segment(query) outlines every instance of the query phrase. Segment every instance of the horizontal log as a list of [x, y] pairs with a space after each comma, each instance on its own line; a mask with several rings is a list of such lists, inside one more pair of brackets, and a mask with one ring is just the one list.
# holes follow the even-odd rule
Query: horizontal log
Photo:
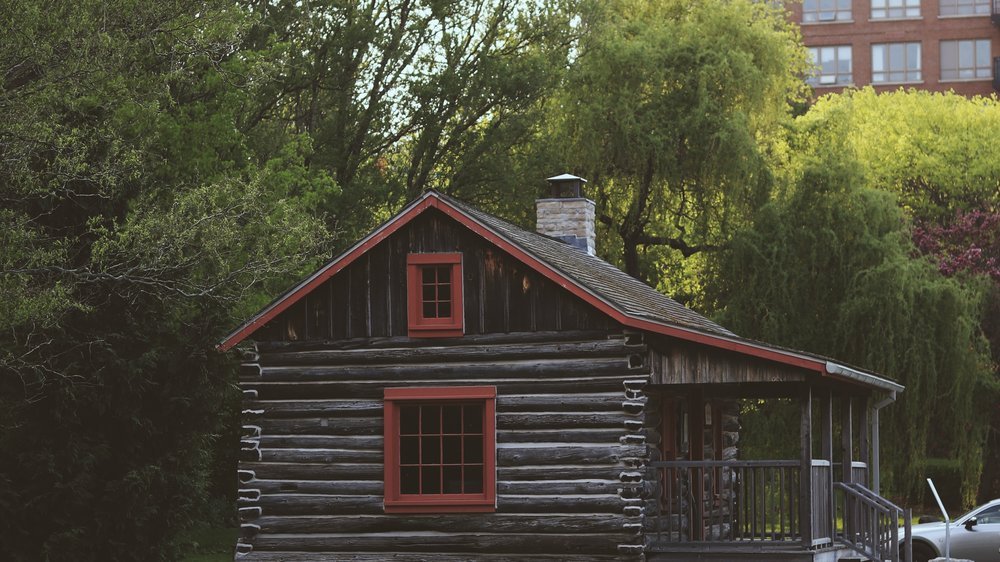
[[[403, 552], [338, 552], [330, 557], [317, 557], [317, 553], [310, 552], [268, 551], [254, 551], [237, 559], [241, 562], [315, 562], [325, 560], [335, 560], [339, 562], [427, 562], [428, 558], [427, 554]], [[488, 562], [541, 562], [564, 561], [568, 558], [561, 554], [491, 554], [466, 552], [456, 554], [434, 553], [433, 558], [434, 562], [468, 562], [472, 560]], [[639, 556], [605, 555], [589, 555], [577, 554], [572, 557], [573, 562], [601, 562], [631, 560], [639, 560]]]
[[491, 513], [487, 514], [435, 515], [380, 516], [376, 515], [354, 516], [265, 516], [254, 521], [260, 528], [261, 533], [358, 533], [426, 531], [451, 532], [560, 533], [621, 533], [629, 519], [621, 515], [540, 515]]
[[619, 463], [622, 458], [629, 458], [644, 457], [646, 453], [644, 446], [631, 446], [615, 445], [611, 446], [599, 445], [559, 446], [559, 443], [529, 447], [505, 446], [497, 449], [497, 462], [499, 466], [557, 465], [570, 464], [601, 464], [614, 465]]
[[607, 429], [590, 429], [534, 430], [506, 430], [497, 432], [497, 442], [501, 444], [508, 443], [550, 443], [554, 442], [571, 443], [603, 443], [612, 444], [619, 443], [625, 432], [623, 428], [616, 427]]
[[621, 514], [627, 503], [616, 494], [582, 494], [577, 496], [559, 495], [513, 495], [503, 494], [498, 496], [498, 504], [497, 511], [501, 513], [590, 513]]
[[256, 479], [291, 480], [334, 480], [338, 479], [359, 480], [382, 480], [384, 476], [384, 467], [382, 463], [349, 464], [343, 463], [334, 464], [316, 463], [287, 463], [265, 462], [240, 462], [239, 469], [253, 472]]
[[498, 466], [497, 471], [498, 481], [536, 481], [559, 480], [582, 480], [590, 478], [604, 480], [609, 480], [620, 478], [621, 474], [636, 472], [632, 469], [613, 466], [593, 465], [562, 465], [558, 466]]
[[[361, 381], [265, 382], [259, 379], [251, 381], [241, 381], [240, 385], [243, 390], [256, 390], [261, 399], [275, 400], [298, 399], [353, 398], [364, 399], [382, 399], [385, 387], [400, 386], [401, 381]], [[592, 378], [585, 376], [550, 380], [529, 376], [524, 378], [496, 380], [487, 377], [479, 379], [455, 379], [446, 381], [449, 386], [493, 385], [497, 387], [498, 394], [504, 395], [540, 393], [553, 393], [606, 392], [623, 390], [623, 380], [616, 378]], [[408, 386], [439, 386], [446, 383], [440, 380], [411, 379], [404, 382]]]
[[259, 439], [260, 448], [326, 448], [339, 449], [346, 448], [362, 450], [383, 450], [383, 439], [382, 435], [370, 436], [342, 435], [262, 435]]
[[601, 393], [564, 393], [520, 395], [500, 395], [497, 399], [497, 412], [527, 412], [548, 411], [552, 412], [571, 411], [596, 412], [601, 411], [623, 411], [623, 404], [626, 400], [623, 391]]
[[383, 400], [331, 399], [326, 400], [264, 400], [244, 401], [244, 409], [263, 410], [263, 415], [267, 417], [319, 417], [381, 416], [383, 411]]
[[263, 494], [286, 493], [336, 495], [383, 495], [383, 483], [379, 480], [282, 480], [255, 479], [243, 484], [243, 486], [256, 488]]
[[466, 362], [484, 360], [511, 360], [541, 358], [573, 358], [622, 356], [633, 351], [625, 347], [624, 341], [603, 339], [591, 341], [481, 344], [472, 345], [395, 348], [324, 349], [301, 351], [288, 351], [264, 353], [260, 358], [260, 364], [267, 366], [350, 365], [394, 364], [407, 364], [427, 362]]
[[286, 448], [268, 449], [260, 448], [260, 461], [282, 462], [333, 463], [383, 463], [383, 450], [330, 449], [298, 449]]
[[315, 534], [264, 534], [257, 536], [253, 551], [284, 550], [331, 552], [342, 550], [372, 551], [453, 552], [485, 552], [518, 554], [523, 553], [572, 554], [616, 553], [617, 545], [631, 538], [613, 534], [525, 534], [521, 535], [466, 533], [411, 533], [359, 534], [347, 533]]
[[253, 381], [312, 381], [321, 380], [358, 381], [384, 381], [395, 384], [418, 379], [439, 381], [468, 377], [486, 380], [525, 377], [551, 378], [564, 377], [577, 377], [584, 373], [590, 378], [613, 377], [622, 378], [630, 373], [626, 359], [621, 357], [610, 358], [519, 360], [511, 361], [493, 361], [478, 363], [443, 363], [408, 365], [350, 366], [326, 366], [262, 367], [260, 376], [241, 375], [240, 380]]
[[256, 505], [262, 508], [262, 515], [346, 515], [377, 514], [383, 513], [383, 495], [355, 496], [307, 494], [269, 494], [262, 496]]
[[615, 412], [579, 413], [509, 413], [497, 414], [497, 430], [511, 430], [567, 428], [621, 428], [624, 434], [625, 422], [631, 419], [620, 411]]
[[260, 419], [255, 422], [261, 427], [261, 435], [284, 435], [305, 434], [309, 435], [376, 436], [383, 434], [383, 427], [382, 418], [342, 418], [332, 419], [324, 418]]
[[616, 478], [612, 480], [587, 479], [575, 480], [514, 481], [501, 481], [497, 483], [498, 494], [517, 495], [574, 495], [601, 494], [608, 495], [617, 494], [626, 485]]
[[[525, 343], [547, 343], [554, 342], [593, 341], [607, 339], [625, 341], [620, 332], [600, 330], [568, 330], [566, 331], [546, 331], [476, 334], [467, 334], [457, 338], [443, 338], [434, 340], [434, 346], [455, 346], [489, 344], [494, 345]], [[427, 346], [427, 340], [415, 339], [403, 336], [359, 338], [331, 341], [261, 341], [256, 344], [259, 352], [286, 352], [333, 349], [347, 350], [352, 349], [380, 349], [397, 347], [418, 348]]]

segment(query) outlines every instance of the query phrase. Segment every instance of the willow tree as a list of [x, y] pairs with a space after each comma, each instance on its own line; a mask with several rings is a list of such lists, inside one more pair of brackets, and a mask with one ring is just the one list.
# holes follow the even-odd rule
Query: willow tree
[[742, 335], [831, 356], [887, 375], [907, 386], [897, 403], [886, 410], [882, 429], [883, 481], [892, 492], [914, 499], [922, 498], [924, 458], [945, 455], [961, 459], [963, 503], [973, 502], [978, 487], [986, 425], [981, 420], [990, 373], [987, 347], [978, 329], [982, 284], [943, 277], [931, 261], [916, 256], [906, 219], [892, 194], [867, 187], [858, 163], [830, 151], [803, 164], [792, 192], [764, 207], [751, 227], [735, 237], [729, 250], [717, 256], [717, 271], [711, 293], [724, 323]]
[[[619, 254], [628, 274], [654, 280], [662, 263], [646, 263], [640, 258], [648, 252], [655, 260], [679, 260], [722, 245], [734, 226], [742, 223], [749, 212], [766, 200], [771, 183], [765, 157], [777, 129], [789, 114], [789, 103], [802, 95], [801, 73], [807, 60], [793, 27], [786, 22], [783, 12], [767, 2], [712, 0], [617, 0], [600, 4], [584, 16], [578, 57], [554, 113], [559, 121], [557, 128], [568, 168], [588, 178], [595, 187], [600, 219], [620, 247], [603, 249], [606, 254]], [[667, 257], [660, 254], [664, 248], [673, 253]]]

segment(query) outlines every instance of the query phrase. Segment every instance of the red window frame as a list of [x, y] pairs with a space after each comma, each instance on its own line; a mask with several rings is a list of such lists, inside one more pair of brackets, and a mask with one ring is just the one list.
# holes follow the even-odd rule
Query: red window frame
[[[496, 470], [495, 415], [496, 388], [492, 386], [462, 387], [388, 388], [384, 390], [384, 508], [386, 513], [444, 513], [467, 512], [492, 512], [496, 510]], [[404, 406], [431, 406], [478, 404], [482, 406], [482, 472], [483, 476], [482, 493], [446, 493], [414, 494], [401, 492], [401, 471], [400, 454], [401, 444], [400, 409]], [[441, 436], [442, 440], [453, 435], [446, 435], [443, 426], [436, 432], [431, 432], [430, 437]], [[445, 464], [442, 444], [441, 449], [441, 467]], [[434, 463], [419, 465], [434, 467]], [[463, 455], [462, 466], [467, 466]]]
[[[408, 336], [413, 337], [427, 338], [434, 337], [455, 337], [462, 336], [464, 332], [463, 320], [462, 263], [462, 253], [428, 253], [426, 254], [409, 254], [407, 258], [408, 314]], [[450, 266], [450, 315], [445, 317], [428, 317], [424, 315], [424, 286], [422, 273], [426, 267]]]

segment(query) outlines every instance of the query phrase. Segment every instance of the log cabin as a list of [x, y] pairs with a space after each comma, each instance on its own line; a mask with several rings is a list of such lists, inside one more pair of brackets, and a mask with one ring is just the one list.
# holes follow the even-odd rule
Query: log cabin
[[[272, 301], [218, 344], [219, 351], [238, 350], [244, 421], [239, 470], [239, 514], [243, 526], [235, 559], [250, 561], [359, 560], [779, 560], [820, 562], [847, 559], [897, 560], [906, 543], [896, 527], [903, 510], [879, 495], [879, 414], [904, 388], [881, 376], [827, 358], [743, 338], [674, 301], [595, 256], [594, 203], [582, 196], [583, 179], [565, 175], [550, 178], [551, 194], [537, 201], [537, 233], [528, 231], [443, 194], [429, 191], [340, 255]], [[746, 459], [739, 453], [739, 407], [746, 399], [789, 401], [799, 421], [792, 459]]]

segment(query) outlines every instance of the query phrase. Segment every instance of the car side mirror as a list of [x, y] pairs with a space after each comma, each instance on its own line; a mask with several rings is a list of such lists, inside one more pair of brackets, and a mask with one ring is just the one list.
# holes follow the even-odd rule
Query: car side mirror
[[976, 517], [972, 517], [965, 521], [964, 525], [967, 530], [971, 530], [973, 526], [977, 526], [977, 519]]

